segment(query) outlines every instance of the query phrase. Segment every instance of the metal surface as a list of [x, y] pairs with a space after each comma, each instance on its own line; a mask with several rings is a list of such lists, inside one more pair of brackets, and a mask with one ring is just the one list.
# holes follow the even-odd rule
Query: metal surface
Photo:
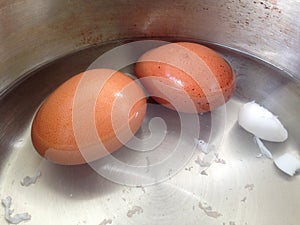
[[[219, 150], [219, 158], [226, 161], [212, 159], [212, 164], [208, 169], [199, 165], [200, 150], [196, 151], [189, 162], [174, 176], [156, 185], [131, 187], [111, 182], [100, 176], [89, 166], [60, 166], [52, 164], [41, 158], [34, 150], [30, 138], [30, 126], [35, 110], [44, 99], [57, 85], [70, 76], [82, 70], [102, 52], [121, 43], [115, 42], [97, 48], [89, 49], [63, 58], [34, 73], [11, 92], [1, 99], [1, 120], [1, 151], [0, 198], [11, 196], [16, 213], [27, 212], [33, 217], [28, 224], [107, 224], [169, 224], [287, 224], [296, 225], [300, 218], [298, 212], [300, 199], [299, 190], [300, 181], [298, 176], [291, 178], [279, 171], [269, 159], [255, 157], [259, 151], [250, 134], [241, 129], [237, 124], [237, 115], [240, 105], [254, 99], [276, 114], [287, 128], [290, 136], [286, 143], [265, 143], [273, 152], [275, 158], [286, 152], [291, 152], [299, 157], [299, 140], [300, 130], [297, 121], [300, 108], [300, 84], [281, 71], [239, 53], [215, 46], [211, 46], [224, 55], [233, 67], [237, 77], [237, 89], [235, 95], [226, 105], [226, 128], [224, 132], [224, 138]], [[158, 116], [168, 115], [168, 120], [173, 122], [169, 126], [165, 144], [172, 145], [177, 142], [181, 124], [176, 113], [161, 107], [154, 110]], [[204, 139], [210, 134], [210, 114], [200, 115], [201, 135]], [[113, 155], [124, 162], [140, 163], [138, 157], [132, 157], [121, 150]], [[42, 175], [35, 184], [25, 187], [20, 182], [27, 176], [34, 176], [38, 170]], [[5, 224], [3, 209], [0, 213], [1, 224]], [[120, 176], [127, 176], [126, 171], [119, 171]], [[150, 110], [147, 117], [152, 116]], [[172, 169], [178, 169], [175, 164]]]
[[299, 0], [286, 1], [282, 0], [263, 0], [259, 1], [233, 0], [215, 1], [207, 0], [195, 1], [191, 0], [177, 1], [170, 0], [164, 1], [120, 1], [116, 0], [110, 1], [94, 1], [74, 0], [70, 1], [50, 0], [23, 0], [7, 1], [1, 0], [0, 5], [0, 38], [1, 42], [0, 51], [0, 91], [4, 89], [14, 81], [33, 69], [54, 59], [86, 47], [92, 45], [111, 40], [135, 37], [149, 37], [153, 36], [187, 38], [210, 41], [246, 51], [275, 64], [289, 71], [296, 76], [299, 76], [300, 64], [300, 57], [298, 53], [300, 46], [299, 29], [298, 22], [300, 18], [299, 12], [300, 4]]
[[[10, 195], [13, 201], [12, 206], [16, 213], [29, 212], [33, 218], [25, 224], [39, 225], [61, 224], [68, 225], [99, 224], [150, 224], [182, 224], [269, 225], [297, 225], [300, 220], [299, 210], [300, 198], [299, 190], [300, 184], [299, 176], [289, 177], [277, 170], [272, 161], [264, 158], [256, 158], [258, 150], [250, 135], [236, 124], [239, 107], [247, 101], [255, 100], [277, 115], [289, 131], [289, 140], [284, 143], [265, 143], [272, 151], [275, 158], [286, 152], [291, 152], [300, 158], [299, 149], [300, 144], [299, 140], [300, 132], [298, 121], [300, 109], [300, 86], [299, 82], [300, 60], [300, 30], [298, 25], [300, 4], [299, 0], [231, 1], [147, 1], [49, 1], [15, 0], [13, 1], [0, 1], [0, 90], [2, 94], [0, 98], [0, 200]], [[92, 61], [102, 53], [121, 43], [109, 41], [147, 37], [156, 37], [197, 40], [228, 46], [228, 49], [213, 45], [209, 45], [222, 53], [235, 70], [237, 77], [237, 89], [234, 96], [226, 105], [226, 127], [222, 144], [219, 148], [219, 157], [225, 161], [213, 159], [213, 164], [207, 169], [200, 167], [198, 157], [201, 151], [196, 151], [189, 163], [174, 176], [167, 180], [158, 184], [145, 187], [130, 187], [114, 183], [100, 176], [88, 166], [63, 167], [52, 164], [42, 159], [33, 149], [30, 138], [30, 127], [35, 111], [42, 102], [58, 85], [71, 76], [87, 68]], [[177, 141], [180, 124], [174, 122], [167, 134], [166, 144], [173, 144]], [[211, 131], [209, 114], [200, 115], [201, 127], [201, 135], [207, 137]], [[33, 176], [39, 169], [42, 174], [35, 184], [25, 187], [19, 183], [27, 176]], [[177, 115], [159, 107], [154, 113], [169, 116], [169, 121], [176, 121]], [[282, 69], [277, 69], [256, 59], [229, 49], [234, 48], [253, 55]], [[129, 158], [120, 151], [115, 154], [116, 158], [135, 162], [136, 158]], [[0, 224], [5, 224], [4, 211], [0, 209]], [[98, 47], [77, 51], [103, 43]], [[298, 79], [292, 79], [284, 70]], [[121, 175], [126, 176], [126, 171], [120, 171]]]

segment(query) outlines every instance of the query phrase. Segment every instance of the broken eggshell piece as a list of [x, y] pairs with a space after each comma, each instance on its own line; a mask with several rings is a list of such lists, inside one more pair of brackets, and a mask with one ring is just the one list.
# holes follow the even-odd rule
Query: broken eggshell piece
[[287, 174], [291, 176], [294, 176], [296, 172], [300, 169], [300, 161], [292, 155], [288, 153], [285, 153], [285, 154], [274, 160], [275, 165], [282, 171]]
[[288, 133], [282, 124], [275, 115], [274, 115], [269, 111], [263, 107], [253, 101], [247, 103], [243, 105], [239, 113], [238, 118], [238, 122], [240, 126], [257, 137], [264, 140], [274, 142], [281, 142], [285, 141], [288, 137]]
[[258, 146], [262, 155], [263, 155], [270, 159], [273, 159], [272, 153], [269, 150], [258, 137], [254, 136], [254, 141]]
[[4, 199], [2, 199], [2, 204], [5, 208], [5, 217], [6, 221], [10, 224], [18, 224], [24, 221], [32, 220], [31, 219], [31, 215], [26, 212], [27, 213], [23, 213], [12, 215], [14, 211], [12, 208], [11, 210], [12, 198], [9, 196]]

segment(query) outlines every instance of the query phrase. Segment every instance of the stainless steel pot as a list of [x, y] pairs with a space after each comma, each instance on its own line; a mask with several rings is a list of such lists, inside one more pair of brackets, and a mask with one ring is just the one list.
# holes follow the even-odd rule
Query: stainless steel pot
[[297, 77], [300, 69], [299, 56], [298, 52], [300, 47], [299, 30], [298, 21], [300, 21], [300, 16], [298, 12], [300, 5], [298, 0], [288, 1], [267, 0], [257, 1], [162, 1], [75, 1], [26, 1], [2, 2], [0, 18], [1, 24], [0, 37], [1, 41], [0, 56], [1, 91], [3, 91], [10, 85], [25, 74], [37, 67], [59, 57], [89, 46], [112, 40], [136, 37], [168, 37], [189, 38], [213, 42], [244, 51], [254, 55], [274, 64], [279, 67], [290, 72]]
[[[236, 124], [236, 115], [241, 102], [251, 99], [258, 100], [276, 112], [284, 121], [291, 135], [289, 142], [282, 145], [269, 144], [277, 157], [288, 150], [298, 154], [300, 129], [297, 124], [300, 102], [300, 53], [300, 1], [266, 0], [201, 0], [129, 1], [37, 0], [15, 0], [11, 1], [0, 1], [0, 138], [0, 194], [1, 200], [9, 195], [13, 197], [13, 205], [17, 212], [26, 211], [32, 214], [32, 219], [28, 224], [150, 224], [259, 224], [299, 224], [299, 177], [289, 178], [274, 169], [272, 162], [255, 158], [255, 146], [247, 135]], [[70, 73], [83, 69], [101, 51], [93, 50], [80, 52], [83, 62], [69, 58], [56, 62], [57, 59], [90, 47], [121, 40], [145, 38], [187, 40], [199, 41], [213, 46], [223, 54], [236, 70], [238, 79], [237, 95], [228, 105], [227, 122], [225, 134], [224, 155], [228, 164], [222, 167], [218, 164], [212, 166], [205, 177], [206, 170], [199, 171], [197, 158], [189, 164], [170, 181], [147, 187], [129, 187], [113, 183], [99, 176], [89, 166], [67, 167], [57, 166], [46, 162], [41, 165], [41, 160], [32, 150], [30, 139], [30, 123], [36, 109], [46, 96], [60, 83], [65, 79], [64, 72]], [[37, 167], [42, 171], [41, 180], [37, 184], [27, 187], [20, 185], [20, 181], [27, 175], [33, 174]], [[39, 75], [40, 79], [27, 79], [34, 71], [43, 71]], [[0, 223], [5, 224], [4, 211], [0, 210]], [[42, 67], [54, 61], [53, 66], [42, 70]], [[210, 118], [207, 114], [203, 120], [208, 123]], [[53, 75], [53, 68], [58, 68]], [[119, 157], [126, 157], [120, 153]]]

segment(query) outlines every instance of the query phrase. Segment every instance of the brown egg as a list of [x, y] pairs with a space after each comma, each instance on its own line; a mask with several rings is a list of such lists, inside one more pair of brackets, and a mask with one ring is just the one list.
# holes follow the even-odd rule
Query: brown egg
[[135, 69], [136, 75], [141, 81], [148, 91], [151, 96], [159, 103], [167, 107], [178, 111], [191, 113], [194, 112], [205, 112], [210, 111], [218, 107], [228, 101], [233, 94], [235, 89], [235, 76], [229, 64], [217, 53], [211, 49], [200, 44], [185, 42], [167, 44], [151, 50], [142, 55], [136, 64]]
[[37, 112], [32, 125], [31, 135], [33, 144], [38, 153], [47, 159], [58, 164], [73, 165], [86, 163], [100, 158], [118, 149], [127, 141], [131, 138], [141, 125], [145, 115], [146, 109], [146, 100], [145, 95], [141, 87], [133, 80], [122, 73], [107, 69], [88, 70], [71, 78], [58, 87], [46, 100]]

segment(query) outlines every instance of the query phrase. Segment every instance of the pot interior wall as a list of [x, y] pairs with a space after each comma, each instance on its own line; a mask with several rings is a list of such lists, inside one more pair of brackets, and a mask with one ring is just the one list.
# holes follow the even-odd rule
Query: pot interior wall
[[52, 0], [50, 1], [17, 0], [13, 1], [2, 1], [0, 7], [0, 38], [1, 42], [0, 51], [0, 92], [4, 90], [18, 79], [34, 69], [59, 57], [92, 45], [96, 45], [108, 41], [127, 38], [148, 37], [166, 37], [189, 38], [216, 43], [244, 51], [256, 56], [286, 70], [297, 78], [300, 67], [300, 57], [298, 53], [300, 48], [299, 27], [300, 16], [298, 12], [300, 5], [298, 0], [288, 1], [267, 0], [257, 1], [245, 1], [237, 0], [227, 1], [208, 0], [194, 1], [190, 0], [178, 1], [171, 0], [163, 1], [102, 1], [85, 1], [81, 0], [67, 1]]

